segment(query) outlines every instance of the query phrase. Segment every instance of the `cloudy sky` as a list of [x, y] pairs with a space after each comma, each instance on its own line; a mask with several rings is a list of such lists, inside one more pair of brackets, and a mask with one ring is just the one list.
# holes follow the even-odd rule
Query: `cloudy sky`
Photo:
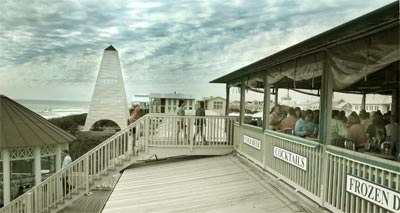
[[224, 85], [210, 84], [208, 82], [310, 37], [392, 2], [394, 0], [327, 0], [323, 1], [307, 0], [234, 0], [230, 1], [214, 0], [196, 0], [132, 1], [126, 0], [114, 1], [108, 0], [98, 1], [78, 0], [74, 1], [60, 0], [2, 0], [0, 6], [0, 93], [16, 99], [90, 100], [104, 49], [111, 44], [118, 50], [120, 58], [128, 99], [135, 94], [162, 93], [169, 93], [173, 92], [193, 94], [198, 97], [225, 94]]

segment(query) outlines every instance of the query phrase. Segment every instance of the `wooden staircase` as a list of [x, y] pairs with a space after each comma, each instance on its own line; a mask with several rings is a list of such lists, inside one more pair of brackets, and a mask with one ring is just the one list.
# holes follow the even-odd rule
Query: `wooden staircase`
[[[220, 155], [227, 154], [233, 151], [233, 118], [220, 116], [201, 118], [208, 120], [209, 125], [208, 130], [204, 130], [205, 137], [209, 139], [207, 145], [197, 143], [193, 129], [190, 125], [187, 130], [189, 137], [181, 138], [176, 133], [176, 120], [186, 119], [188, 124], [192, 124], [197, 117], [193, 116], [177, 117], [179, 116], [151, 115], [146, 115], [137, 121], [106, 140], [76, 160], [66, 167], [60, 170], [16, 199], [7, 204], [0, 209], [0, 213], [29, 212], [41, 212], [50, 213], [57, 212], [61, 210], [89, 192], [94, 189], [107, 189], [111, 190], [115, 185], [120, 176], [120, 172], [132, 164], [155, 157], [162, 158], [190, 155]], [[68, 183], [73, 187], [67, 195], [63, 191], [63, 179], [68, 176]], [[178, 143], [178, 141], [188, 141], [185, 143]]]

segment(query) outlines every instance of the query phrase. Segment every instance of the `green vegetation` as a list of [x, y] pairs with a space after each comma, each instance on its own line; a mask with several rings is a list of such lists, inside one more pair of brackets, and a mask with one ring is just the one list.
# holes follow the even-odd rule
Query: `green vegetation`
[[[115, 133], [109, 132], [80, 132], [79, 127], [84, 125], [87, 116], [86, 112], [85, 114], [73, 115], [57, 118], [49, 119], [49, 121], [62, 129], [67, 132], [75, 136], [76, 140], [72, 141], [69, 145], [70, 156], [74, 159], [76, 159], [84, 154], [114, 134]], [[106, 122], [100, 122], [100, 126], [108, 124], [107, 120]]]
[[49, 121], [62, 129], [75, 136], [77, 136], [79, 132], [79, 126], [83, 126], [85, 122], [87, 115], [87, 113], [83, 113], [85, 114], [73, 115], [57, 118], [55, 118], [49, 119]]

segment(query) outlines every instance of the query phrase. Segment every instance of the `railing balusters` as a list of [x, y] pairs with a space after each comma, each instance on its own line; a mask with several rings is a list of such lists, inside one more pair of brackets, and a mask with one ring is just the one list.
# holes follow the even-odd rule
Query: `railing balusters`
[[[72, 198], [71, 193], [79, 193], [83, 188], [85, 193], [90, 190], [90, 184], [94, 178], [98, 178], [103, 173], [107, 173], [109, 168], [116, 168], [115, 166], [120, 164], [123, 159], [130, 158], [133, 153], [133, 140], [140, 151], [149, 151], [149, 146], [179, 146], [193, 149], [194, 142], [193, 137], [196, 132], [195, 118], [201, 118], [206, 120], [206, 126], [203, 127], [203, 133], [210, 146], [222, 146], [233, 145], [233, 119], [228, 117], [209, 117], [187, 116], [183, 117], [177, 116], [172, 116], [146, 115], [133, 124], [117, 133], [76, 160], [66, 167], [57, 172], [27, 192], [0, 209], [0, 213], [9, 212], [48, 212], [50, 207], [55, 207], [66, 198]], [[176, 138], [177, 136], [177, 120], [182, 118], [185, 120], [185, 130], [180, 132], [181, 138]], [[200, 132], [197, 136], [198, 141], [204, 140]], [[181, 139], [185, 143], [177, 145], [176, 140]], [[72, 187], [67, 194], [67, 182]], [[132, 135], [135, 128], [136, 134]], [[185, 131], [188, 138], [185, 138]], [[190, 146], [186, 143], [190, 141]]]

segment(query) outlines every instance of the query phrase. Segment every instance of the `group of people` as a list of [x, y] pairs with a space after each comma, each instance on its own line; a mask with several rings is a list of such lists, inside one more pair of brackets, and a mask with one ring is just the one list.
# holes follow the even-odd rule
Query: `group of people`
[[299, 107], [293, 108], [292, 107], [288, 108], [287, 112], [283, 111], [281, 105], [275, 105], [270, 114], [269, 129], [283, 132], [289, 134], [295, 135], [301, 137], [312, 137], [317, 138], [318, 136], [319, 111], [314, 111], [310, 110], [302, 111]]
[[[347, 144], [354, 144], [354, 148], [356, 151], [363, 152], [366, 144], [376, 146], [377, 150], [384, 141], [390, 148], [390, 154], [397, 156], [399, 153], [399, 134], [398, 115], [391, 115], [390, 111], [384, 114], [382, 114], [379, 110], [371, 113], [361, 110], [359, 114], [352, 112], [347, 118], [345, 111], [333, 110], [330, 128], [331, 136], [331, 142], [330, 144], [341, 147], [346, 147]], [[294, 108], [290, 107], [285, 112], [280, 105], [276, 105], [272, 110], [269, 117], [269, 129], [270, 129], [302, 137], [318, 138], [319, 118], [319, 110], [310, 110], [302, 111], [299, 107]]]
[[[206, 137], [205, 137], [204, 133], [204, 128], [206, 125], [206, 120], [203, 118], [196, 118], [194, 123], [195, 127], [195, 132], [193, 138], [193, 142], [197, 141], [196, 140], [196, 138], [200, 133], [200, 138], [203, 144], [207, 145]], [[180, 143], [181, 134], [183, 133], [184, 138], [184, 142], [188, 140], [186, 129], [187, 126], [183, 117], [177, 119], [177, 143]], [[199, 108], [195, 111], [195, 116], [200, 116], [204, 117], [206, 115], [205, 113], [204, 102], [200, 100], [199, 104]], [[179, 102], [179, 108], [177, 114], [179, 116], [185, 116], [185, 108], [184, 110], [185, 103], [182, 99]]]

